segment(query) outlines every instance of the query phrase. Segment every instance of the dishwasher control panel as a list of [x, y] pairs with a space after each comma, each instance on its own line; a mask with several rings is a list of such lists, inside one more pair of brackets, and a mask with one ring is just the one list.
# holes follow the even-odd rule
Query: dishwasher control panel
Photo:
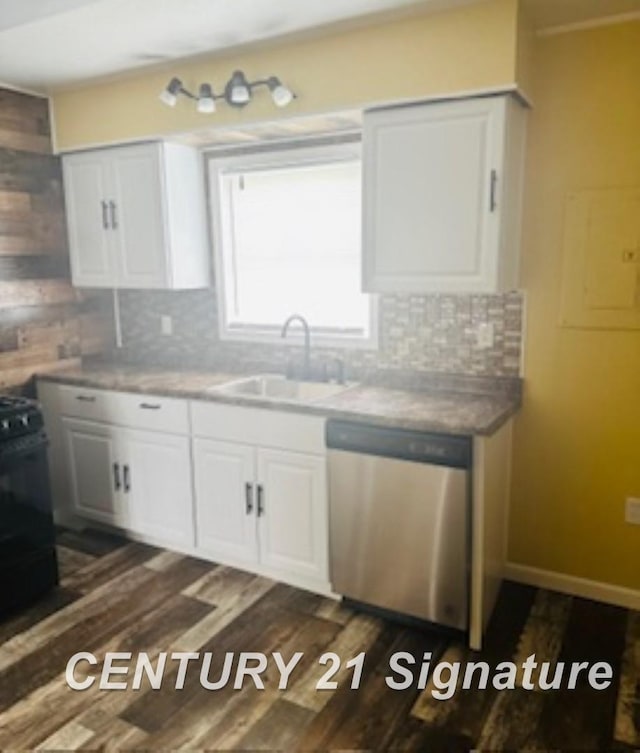
[[360, 424], [329, 419], [327, 423], [327, 444], [328, 448], [406, 460], [410, 461], [440, 465], [456, 468], [469, 468], [471, 464], [471, 450], [472, 446], [470, 437], [428, 433]]

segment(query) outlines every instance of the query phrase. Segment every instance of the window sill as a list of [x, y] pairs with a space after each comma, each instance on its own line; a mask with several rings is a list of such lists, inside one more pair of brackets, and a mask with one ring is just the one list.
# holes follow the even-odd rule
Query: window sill
[[[304, 347], [304, 336], [301, 330], [290, 330], [285, 338], [281, 338], [280, 329], [247, 327], [225, 327], [220, 329], [219, 334], [220, 340], [226, 342], [241, 342], [247, 344], [251, 343], [276, 346], [289, 346]], [[378, 351], [378, 335], [377, 331], [364, 336], [316, 331], [312, 329], [310, 335], [312, 351], [319, 348], [326, 349], [369, 350]]]

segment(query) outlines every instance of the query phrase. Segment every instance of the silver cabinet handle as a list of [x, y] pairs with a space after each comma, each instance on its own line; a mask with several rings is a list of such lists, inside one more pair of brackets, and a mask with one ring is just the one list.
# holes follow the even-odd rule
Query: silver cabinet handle
[[102, 214], [102, 223], [104, 229], [109, 229], [108, 212], [108, 207], [106, 201], [102, 200], [101, 202]]
[[257, 516], [259, 517], [264, 514], [264, 490], [262, 485], [258, 483], [257, 488]]
[[124, 465], [123, 471], [124, 479], [124, 491], [129, 494], [131, 487], [131, 475], [129, 465]]
[[115, 491], [119, 491], [121, 488], [120, 471], [120, 467], [118, 462], [114, 463], [113, 464], [114, 487]]
[[111, 226], [114, 230], [118, 228], [118, 223], [116, 213], [116, 203], [112, 200], [109, 201], [109, 205], [111, 220]]
[[156, 404], [146, 403], [144, 402], [139, 404], [139, 408], [146, 410], [160, 410], [162, 406], [160, 404]]
[[254, 506], [253, 501], [253, 484], [247, 482], [245, 485], [245, 493], [246, 515], [252, 515]]
[[90, 403], [95, 403], [96, 401], [96, 396], [78, 395], [76, 397], [77, 402], [78, 401]]
[[498, 176], [497, 172], [494, 168], [492, 171], [491, 169], [490, 186], [490, 199], [489, 206], [490, 212], [494, 212], [497, 206], [496, 193]]

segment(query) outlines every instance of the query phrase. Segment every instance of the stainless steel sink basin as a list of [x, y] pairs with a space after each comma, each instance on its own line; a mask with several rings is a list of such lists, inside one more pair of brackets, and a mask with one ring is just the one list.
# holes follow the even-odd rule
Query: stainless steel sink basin
[[289, 380], [280, 375], [268, 374], [244, 378], [211, 388], [212, 390], [224, 394], [292, 402], [312, 402], [330, 397], [342, 392], [353, 385], [343, 385], [331, 383]]

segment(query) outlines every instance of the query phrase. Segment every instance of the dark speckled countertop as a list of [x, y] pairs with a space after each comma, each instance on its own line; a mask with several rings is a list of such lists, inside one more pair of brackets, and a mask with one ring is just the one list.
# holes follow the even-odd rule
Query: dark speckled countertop
[[246, 375], [221, 371], [204, 372], [165, 370], [118, 366], [103, 363], [66, 370], [39, 374], [41, 380], [92, 388], [212, 401], [298, 412], [398, 428], [464, 435], [491, 435], [520, 407], [519, 390], [491, 389], [491, 379], [477, 380], [478, 391], [474, 391], [474, 378], [448, 380], [439, 375], [426, 389], [389, 387], [370, 384], [356, 384], [331, 397], [311, 402], [294, 402], [220, 393], [215, 388]]

